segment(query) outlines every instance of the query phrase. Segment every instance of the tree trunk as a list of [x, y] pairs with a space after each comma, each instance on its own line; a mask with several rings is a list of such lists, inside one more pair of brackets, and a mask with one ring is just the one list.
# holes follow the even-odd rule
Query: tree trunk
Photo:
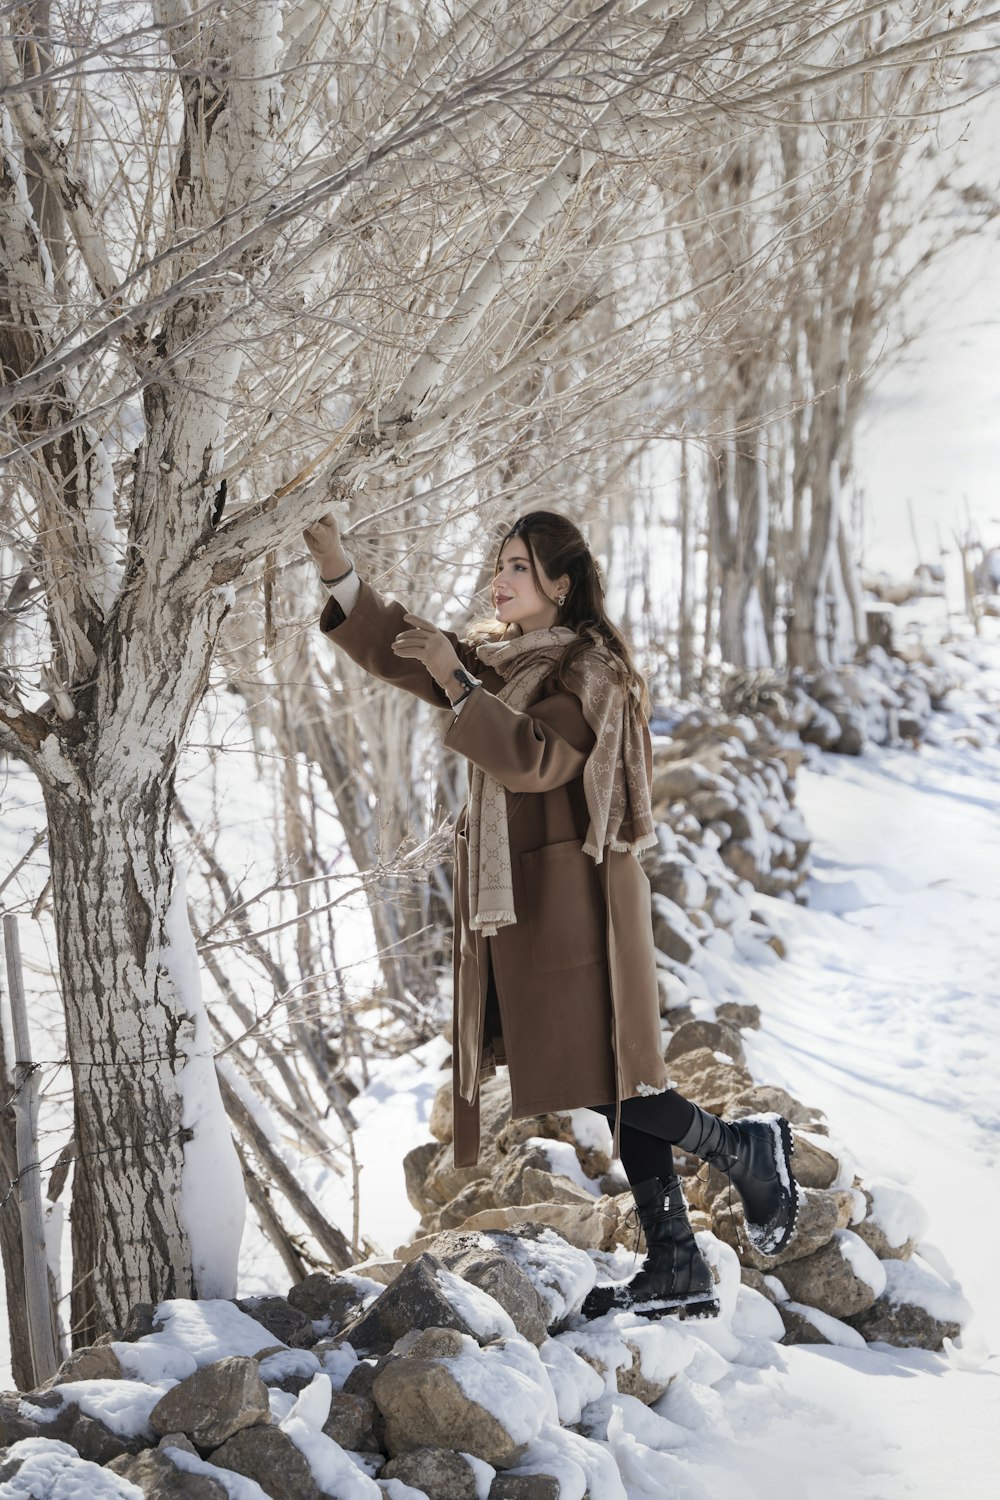
[[771, 664], [763, 623], [759, 587], [767, 553], [768, 503], [766, 489], [766, 477], [758, 450], [760, 441], [758, 431], [746, 431], [746, 420], [740, 420], [740, 432], [729, 439], [718, 455], [718, 477], [710, 492], [710, 513], [719, 570], [719, 644], [723, 661], [742, 667], [763, 667]]
[[[132, 1304], [175, 1296], [233, 1296], [244, 1209], [241, 1175], [219, 1093], [183, 890], [168, 841], [176, 762], [190, 719], [205, 687], [211, 647], [226, 606], [218, 592], [198, 608], [176, 597], [157, 606], [139, 585], [124, 592], [119, 628], [112, 631], [96, 689], [99, 703], [88, 739], [53, 754], [42, 782], [48, 817], [56, 929], [75, 1103], [76, 1159], [72, 1220], [74, 1270], [70, 1329], [77, 1345], [124, 1321]], [[156, 630], [141, 627], [142, 618], [157, 619]]]

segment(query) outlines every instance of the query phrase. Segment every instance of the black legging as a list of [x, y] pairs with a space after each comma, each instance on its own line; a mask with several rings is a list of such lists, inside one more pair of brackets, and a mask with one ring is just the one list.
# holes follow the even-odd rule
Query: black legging
[[[664, 1179], [673, 1174], [673, 1160], [670, 1145], [684, 1136], [693, 1121], [693, 1106], [673, 1089], [662, 1093], [635, 1097], [621, 1101], [620, 1158], [630, 1184], [634, 1186], [656, 1177]], [[502, 1032], [499, 1005], [491, 963], [488, 975], [486, 1015], [484, 1034], [486, 1042]], [[590, 1106], [614, 1123], [613, 1105]]]
[[[652, 1178], [664, 1179], [673, 1174], [673, 1163], [671, 1145], [685, 1135], [693, 1120], [693, 1105], [673, 1089], [662, 1093], [634, 1097], [621, 1101], [620, 1142], [620, 1158], [630, 1185], [635, 1186]], [[613, 1123], [615, 1113], [613, 1105], [590, 1106]]]

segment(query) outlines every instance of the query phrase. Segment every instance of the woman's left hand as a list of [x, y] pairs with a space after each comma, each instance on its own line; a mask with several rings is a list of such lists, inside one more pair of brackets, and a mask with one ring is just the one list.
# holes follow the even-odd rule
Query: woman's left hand
[[420, 660], [433, 678], [450, 696], [458, 687], [452, 674], [463, 665], [451, 642], [434, 624], [408, 612], [404, 616], [411, 628], [398, 634], [392, 644], [392, 649], [397, 656]]

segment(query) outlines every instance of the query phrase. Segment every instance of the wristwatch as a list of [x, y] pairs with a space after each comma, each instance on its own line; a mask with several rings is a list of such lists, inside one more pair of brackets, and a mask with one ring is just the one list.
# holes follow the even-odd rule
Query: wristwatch
[[463, 691], [459, 696], [451, 701], [451, 708], [456, 708], [468, 698], [476, 686], [481, 685], [481, 680], [476, 678], [464, 668], [454, 670], [453, 676], [463, 685]]

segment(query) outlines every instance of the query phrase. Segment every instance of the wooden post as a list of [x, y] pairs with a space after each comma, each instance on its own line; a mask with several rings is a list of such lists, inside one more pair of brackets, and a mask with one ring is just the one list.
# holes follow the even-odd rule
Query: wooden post
[[16, 916], [4, 914], [3, 927], [15, 1049], [14, 1069], [18, 1195], [21, 1222], [24, 1264], [24, 1293], [35, 1386], [53, 1376], [58, 1366], [52, 1324], [37, 1137], [38, 1081], [32, 1061]]

